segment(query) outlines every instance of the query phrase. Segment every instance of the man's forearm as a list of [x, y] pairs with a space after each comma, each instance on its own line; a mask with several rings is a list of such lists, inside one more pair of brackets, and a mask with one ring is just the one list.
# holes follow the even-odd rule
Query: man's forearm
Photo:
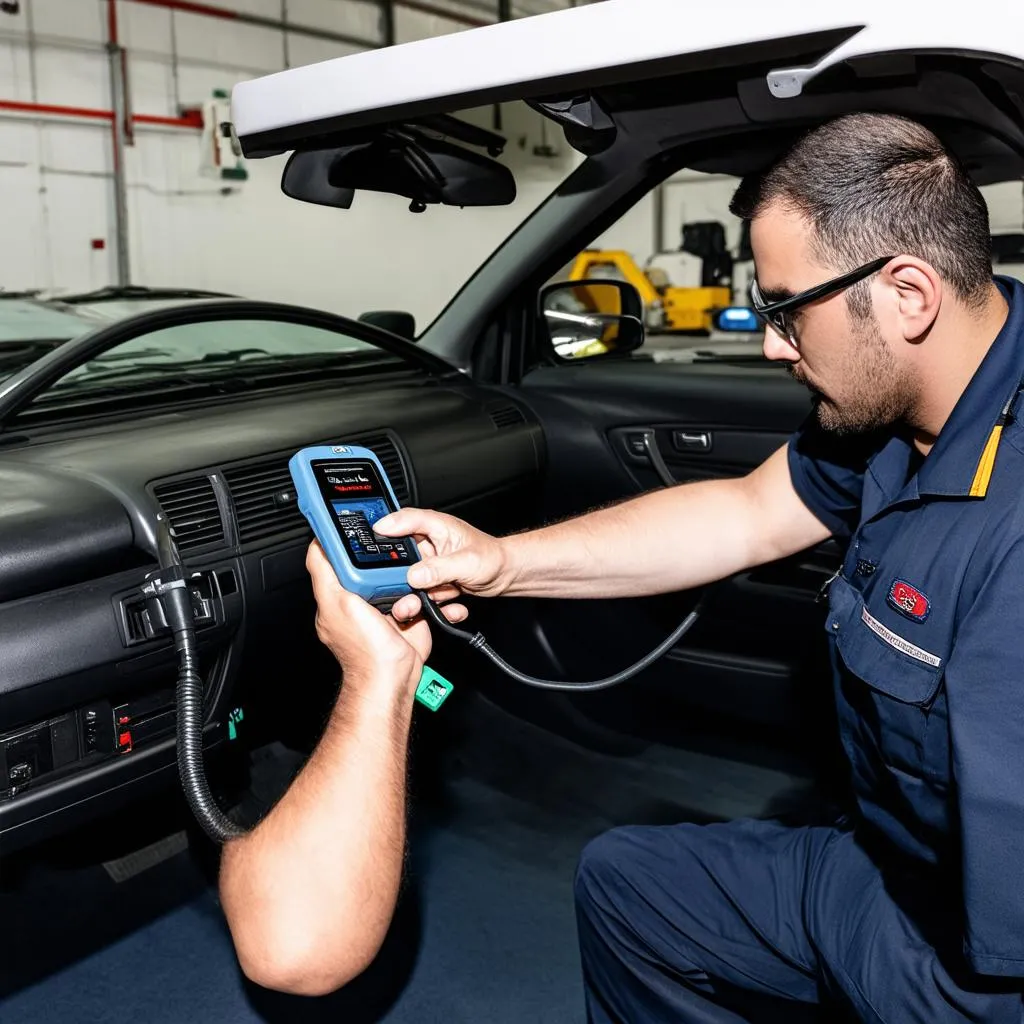
[[561, 598], [628, 597], [671, 592], [697, 587], [808, 547], [827, 537], [829, 531], [811, 515], [793, 490], [785, 454], [782, 448], [748, 477], [698, 482], [652, 492], [553, 526], [502, 539], [510, 569], [509, 595]]
[[267, 987], [308, 995], [331, 992], [362, 971], [376, 955], [391, 919], [401, 879], [405, 848], [406, 752], [412, 705], [411, 690], [394, 680], [346, 682], [318, 747], [279, 804], [249, 835], [225, 845], [220, 878], [221, 900], [245, 974]]

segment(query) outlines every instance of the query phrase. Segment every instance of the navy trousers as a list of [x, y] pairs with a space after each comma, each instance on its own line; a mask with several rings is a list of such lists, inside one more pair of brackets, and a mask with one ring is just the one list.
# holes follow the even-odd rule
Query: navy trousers
[[1021, 1024], [1021, 982], [970, 976], [957, 954], [955, 928], [945, 938], [941, 918], [929, 915], [941, 901], [926, 898], [914, 916], [885, 888], [888, 880], [850, 832], [828, 827], [791, 828], [771, 821], [742, 820], [722, 824], [616, 828], [592, 841], [583, 851], [576, 876], [576, 909], [588, 1015], [591, 1024], [715, 1024], [733, 1022], [865, 1021], [874, 1024]]

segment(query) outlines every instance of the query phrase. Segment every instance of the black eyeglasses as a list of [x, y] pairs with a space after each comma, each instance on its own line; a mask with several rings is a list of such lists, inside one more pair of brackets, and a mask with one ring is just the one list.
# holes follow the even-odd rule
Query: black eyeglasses
[[795, 332], [795, 321], [791, 314], [798, 309], [813, 302], [837, 293], [866, 278], [879, 270], [895, 257], [889, 256], [876, 259], [854, 270], [809, 289], [775, 302], [765, 302], [755, 278], [751, 285], [751, 306], [759, 318], [796, 349], [800, 349]]

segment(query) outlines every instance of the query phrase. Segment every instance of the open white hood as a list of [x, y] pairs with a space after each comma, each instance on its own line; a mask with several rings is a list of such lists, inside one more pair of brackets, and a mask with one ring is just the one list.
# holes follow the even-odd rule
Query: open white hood
[[600, 3], [335, 59], [238, 84], [231, 99], [234, 129], [247, 156], [259, 156], [329, 141], [345, 131], [510, 100], [570, 96], [616, 85], [705, 70], [764, 63], [767, 88], [780, 104], [802, 92], [807, 84], [835, 65], [868, 55], [971, 56], [1012, 67], [1024, 65], [1024, 2], [1020, 0], [975, 0], [968, 8], [917, 1], [899, 5], [887, 0], [834, 0], [813, 6], [804, 0], [734, 0], [725, 15], [719, 6], [671, 0], [608, 0]]

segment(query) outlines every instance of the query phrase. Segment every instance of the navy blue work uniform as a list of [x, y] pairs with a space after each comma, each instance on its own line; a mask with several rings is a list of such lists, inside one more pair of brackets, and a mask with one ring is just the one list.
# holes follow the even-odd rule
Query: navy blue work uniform
[[627, 827], [610, 831], [586, 846], [576, 876], [577, 915], [589, 1019], [594, 1022], [705, 1022], [819, 1019], [814, 1004], [841, 1007], [850, 1019], [889, 1024], [1021, 1023], [1024, 986], [1024, 401], [1024, 284], [1001, 277], [995, 280], [1010, 305], [1009, 317], [923, 463], [903, 436], [845, 439], [825, 434], [812, 418], [789, 442], [789, 462], [793, 484], [806, 505], [848, 545], [841, 571], [830, 586], [826, 628], [830, 637], [841, 740], [849, 761], [857, 811], [834, 826], [796, 828], [750, 819], [707, 826]]

